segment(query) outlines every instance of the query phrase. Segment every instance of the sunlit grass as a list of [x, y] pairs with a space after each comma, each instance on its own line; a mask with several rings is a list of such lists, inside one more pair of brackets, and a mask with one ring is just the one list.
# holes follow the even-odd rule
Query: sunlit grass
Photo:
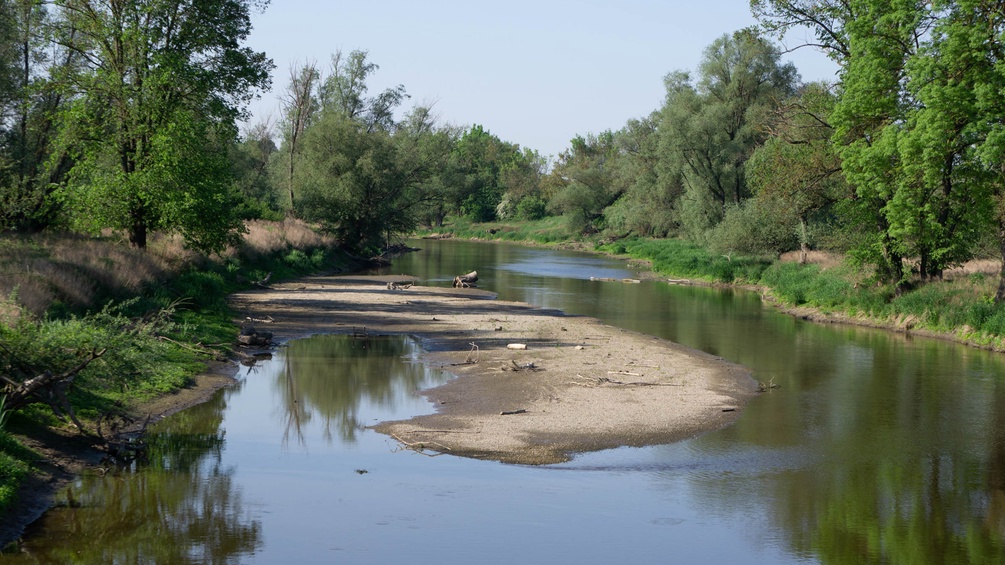
[[581, 237], [576, 237], [569, 233], [566, 222], [560, 217], [547, 217], [542, 219], [533, 221], [525, 220], [504, 221], [487, 223], [474, 223], [465, 218], [451, 218], [442, 226], [427, 228], [416, 233], [420, 236], [435, 234], [450, 234], [459, 238], [489, 240], [494, 240], [540, 244], [551, 244], [586, 240]]

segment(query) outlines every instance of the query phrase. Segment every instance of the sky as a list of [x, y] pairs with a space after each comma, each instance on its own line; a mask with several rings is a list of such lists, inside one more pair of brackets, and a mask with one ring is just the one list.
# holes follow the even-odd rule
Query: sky
[[[402, 83], [410, 96], [403, 108], [432, 103], [440, 122], [463, 126], [478, 124], [502, 139], [553, 157], [565, 150], [574, 136], [622, 128], [629, 119], [643, 117], [660, 107], [664, 96], [663, 77], [672, 70], [696, 70], [705, 47], [722, 35], [757, 23], [750, 13], [748, 0], [702, 0], [681, 2], [664, 0], [509, 0], [505, 2], [434, 0], [273, 0], [265, 11], [254, 15], [248, 46], [265, 53], [276, 63], [272, 90], [251, 104], [252, 122], [280, 117], [278, 97], [288, 82], [290, 66], [312, 60], [327, 69], [334, 51], [366, 50], [370, 61], [380, 66], [367, 83], [371, 94]], [[804, 81], [833, 80], [837, 67], [820, 52], [803, 47], [782, 58], [795, 64]], [[809, 34], [795, 31], [784, 43], [791, 48]]]

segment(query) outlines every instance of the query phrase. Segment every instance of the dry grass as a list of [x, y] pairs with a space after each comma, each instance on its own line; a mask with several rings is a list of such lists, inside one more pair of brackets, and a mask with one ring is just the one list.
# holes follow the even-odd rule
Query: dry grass
[[163, 274], [163, 265], [156, 257], [103, 239], [94, 239], [73, 235], [49, 235], [27, 239], [15, 238], [5, 239], [0, 246], [0, 295], [8, 299], [15, 298], [16, 302], [35, 315], [42, 315], [56, 300], [74, 307], [93, 307], [100, 288], [115, 292], [137, 292]]
[[247, 255], [267, 255], [288, 249], [301, 249], [334, 246], [335, 240], [331, 237], [322, 235], [311, 226], [300, 220], [292, 219], [286, 219], [280, 222], [272, 222], [260, 220], [253, 220], [246, 223], [247, 232], [244, 236], [240, 252]]
[[978, 273], [989, 275], [997, 276], [1001, 269], [1002, 261], [992, 260], [974, 260], [968, 262], [961, 266], [953, 269], [946, 270], [943, 274], [945, 279], [953, 279], [967, 276]]
[[[818, 264], [821, 270], [825, 270], [839, 266], [844, 262], [845, 258], [842, 254], [824, 251], [812, 250], [807, 253], [807, 264]], [[779, 261], [788, 262], [798, 262], [800, 259], [800, 251], [793, 251], [782, 254]]]
[[[41, 315], [58, 301], [75, 308], [91, 308], [102, 295], [115, 294], [135, 295], [191, 267], [207, 268], [214, 258], [186, 247], [179, 235], [152, 234], [147, 252], [131, 248], [119, 237], [110, 233], [98, 238], [69, 234], [46, 234], [30, 238], [0, 237], [0, 317], [11, 321], [17, 318], [20, 306], [35, 315]], [[317, 233], [310, 225], [298, 220], [271, 222], [257, 220], [246, 223], [247, 232], [241, 244], [224, 252], [223, 258], [259, 258], [290, 250], [334, 246], [334, 239]]]

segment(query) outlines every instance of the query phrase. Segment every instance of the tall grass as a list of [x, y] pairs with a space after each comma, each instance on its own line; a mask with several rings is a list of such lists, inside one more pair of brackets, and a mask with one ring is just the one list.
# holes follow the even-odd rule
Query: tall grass
[[770, 258], [750, 256], [728, 256], [712, 254], [709, 250], [682, 240], [664, 240], [632, 239], [599, 246], [596, 249], [616, 254], [627, 254], [635, 258], [651, 261], [655, 271], [675, 277], [725, 283], [755, 283], [759, 281], [763, 272], [772, 262]]

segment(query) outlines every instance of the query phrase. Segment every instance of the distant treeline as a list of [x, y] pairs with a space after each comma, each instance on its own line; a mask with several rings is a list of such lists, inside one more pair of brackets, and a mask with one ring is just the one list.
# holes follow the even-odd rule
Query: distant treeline
[[[134, 246], [144, 247], [149, 230], [181, 233], [194, 247], [217, 250], [239, 236], [243, 219], [296, 216], [334, 235], [351, 251], [370, 252], [421, 224], [436, 226], [452, 215], [478, 221], [564, 216], [573, 232], [683, 238], [722, 253], [772, 254], [813, 247], [841, 251], [898, 290], [977, 256], [1000, 255], [1005, 246], [1005, 61], [1002, 51], [1005, 16], [997, 3], [977, 0], [924, 2], [752, 0], [751, 7], [761, 26], [724, 35], [706, 47], [697, 69], [666, 74], [664, 104], [618, 130], [579, 135], [554, 159], [499, 138], [480, 126], [439, 124], [430, 104], [402, 108], [409, 98], [404, 85], [370, 93], [367, 82], [378, 68], [365, 51], [336, 52], [328, 63], [297, 63], [279, 88], [283, 106], [276, 121], [260, 121], [239, 134], [237, 124], [252, 93], [270, 86], [271, 60], [241, 45], [250, 31], [251, 0], [104, 3], [88, 0], [0, 0], [0, 228], [25, 232], [56, 228], [96, 232], [109, 227], [126, 233]], [[835, 83], [803, 83], [771, 38], [808, 25], [814, 43], [839, 65]]]

